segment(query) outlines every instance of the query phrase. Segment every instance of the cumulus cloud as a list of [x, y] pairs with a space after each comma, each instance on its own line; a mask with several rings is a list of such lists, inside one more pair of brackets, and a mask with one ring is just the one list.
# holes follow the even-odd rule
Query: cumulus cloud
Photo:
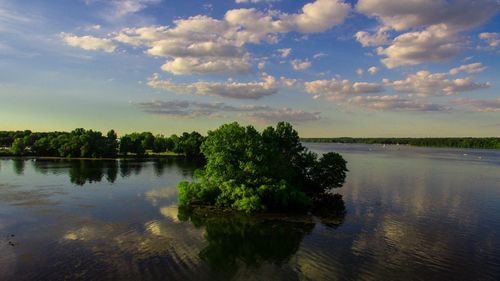
[[362, 76], [364, 74], [364, 70], [360, 68], [359, 67], [356, 71], [356, 73], [358, 76]]
[[385, 48], [381, 47], [377, 48], [377, 54], [387, 57], [381, 60], [384, 65], [389, 68], [393, 68], [404, 65], [413, 65], [420, 64], [424, 62], [443, 62], [448, 60], [457, 55], [462, 50], [462, 44], [460, 38], [450, 31], [446, 25], [442, 24], [432, 26], [422, 31], [404, 33], [396, 37], [391, 44], [391, 45]]
[[377, 67], [373, 66], [369, 68], [368, 69], [367, 71], [372, 75], [376, 75], [374, 74], [378, 73], [379, 69]]
[[449, 73], [452, 75], [455, 75], [461, 72], [464, 72], [470, 74], [474, 74], [479, 73], [485, 70], [487, 68], [480, 63], [471, 63], [473, 64], [462, 65], [458, 67], [450, 69]]
[[469, 108], [473, 111], [478, 112], [500, 112], [500, 98], [494, 99], [485, 100], [477, 99], [471, 99], [461, 98], [453, 101], [454, 104], [468, 107]]
[[282, 16], [282, 20], [288, 25], [289, 25], [291, 30], [308, 33], [315, 32], [322, 32], [327, 30], [336, 25], [343, 23], [351, 9], [350, 5], [338, 0], [316, 0], [315, 2], [306, 4], [302, 9], [302, 13]]
[[305, 70], [311, 67], [312, 65], [312, 63], [308, 60], [303, 60], [295, 59], [290, 62], [294, 70], [300, 71]]
[[[359, 0], [355, 9], [368, 16], [376, 18], [382, 23], [375, 35], [362, 30], [356, 34], [357, 40], [364, 46], [375, 46], [390, 45], [386, 47], [378, 47], [377, 54], [387, 57], [381, 61], [388, 67], [392, 68], [404, 65], [413, 65], [428, 62], [443, 62], [455, 56], [464, 49], [463, 39], [460, 33], [473, 29], [486, 21], [498, 12], [500, 8], [499, 2], [495, 0], [480, 0], [476, 1], [460, 0], [445, 1], [425, 0], [402, 1], [382, 0]], [[391, 41], [385, 32], [389, 30], [402, 32]]]
[[479, 38], [483, 40], [492, 48], [496, 48], [500, 46], [500, 33], [485, 32], [479, 34]]
[[352, 83], [348, 80], [339, 80], [334, 78], [330, 80], [318, 80], [306, 82], [304, 84], [304, 90], [308, 93], [312, 95], [316, 99], [323, 97], [332, 100], [340, 101], [345, 99], [351, 94], [359, 94], [374, 93], [378, 93], [383, 91], [383, 87], [381, 85], [374, 83], [362, 82], [358, 82]]
[[216, 57], [208, 58], [184, 57], [178, 57], [173, 60], [166, 63], [162, 66], [162, 70], [177, 75], [196, 74], [217, 73], [221, 73], [225, 72], [230, 73], [248, 73], [251, 71], [252, 67], [248, 57], [236, 58], [214, 58]]
[[[323, 32], [343, 22], [351, 9], [350, 5], [338, 0], [317, 0], [303, 6], [300, 12], [291, 14], [273, 10], [260, 11], [254, 8], [247, 8], [235, 9], [227, 11], [222, 20], [203, 15], [192, 16], [188, 18], [175, 20], [173, 26], [150, 26], [135, 28], [125, 28], [100, 40], [109, 40], [138, 48], [144, 48], [146, 54], [156, 57], [164, 57], [169, 59], [162, 69], [177, 74], [199, 73], [220, 72], [223, 66], [227, 66], [228, 72], [243, 73], [248, 69], [248, 60], [240, 60], [236, 62], [230, 62], [229, 58], [240, 58], [248, 54], [244, 46], [250, 43], [257, 44], [264, 42], [271, 43], [278, 42], [280, 34], [284, 34], [292, 31], [306, 33]], [[149, 4], [156, 3], [160, 0], [126, 0], [122, 2], [117, 0], [112, 2], [123, 6], [124, 13], [133, 13], [145, 8]], [[287, 57], [292, 49], [280, 49], [281, 57]]]
[[471, 91], [490, 87], [490, 82], [482, 83], [477, 83], [470, 77], [455, 79], [448, 79], [448, 73], [432, 73], [428, 71], [420, 71], [414, 74], [408, 75], [406, 79], [393, 81], [385, 78], [383, 81], [385, 85], [394, 88], [397, 92], [414, 93], [423, 96], [436, 95], [434, 96], [449, 95], [459, 92]]
[[360, 31], [356, 32], [355, 37], [357, 41], [361, 43], [363, 47], [374, 46], [388, 45], [391, 42], [387, 33], [385, 29], [379, 29], [378, 31], [374, 33], [370, 33], [365, 31]]
[[277, 93], [279, 88], [277, 83], [274, 77], [268, 75], [264, 75], [261, 82], [235, 82], [231, 81], [223, 82], [209, 82], [201, 81], [193, 83], [177, 83], [167, 80], [161, 80], [158, 74], [154, 74], [148, 81], [148, 85], [153, 88], [160, 89], [180, 94], [189, 94], [203, 96], [214, 96], [238, 99], [257, 99]]
[[395, 1], [391, 0], [359, 0], [356, 6], [357, 11], [378, 19], [386, 26], [398, 31], [414, 28], [440, 24], [444, 24], [454, 31], [462, 31], [470, 29], [479, 25], [484, 22], [496, 13], [499, 9], [499, 3], [495, 0], [480, 0], [476, 1], [462, 0], [441, 1], [429, 0]]
[[247, 113], [246, 115], [249, 119], [257, 122], [270, 123], [275, 123], [281, 121], [286, 121], [294, 123], [319, 120], [321, 119], [319, 112], [309, 112], [302, 110], [298, 110], [287, 108], [281, 108], [276, 110], [262, 111]]
[[287, 58], [291, 53], [292, 49], [290, 48], [281, 48], [283, 49], [278, 49], [277, 52], [279, 53], [280, 57], [285, 58]]
[[420, 101], [413, 100], [406, 98], [401, 97], [397, 95], [386, 95], [382, 96], [356, 96], [349, 99], [348, 103], [365, 108], [373, 110], [388, 111], [424, 111], [428, 112], [437, 111], [449, 111], [450, 107], [442, 105]]
[[290, 87], [292, 87], [298, 84], [300, 82], [296, 79], [292, 79], [288, 78], [282, 76], [281, 78], [280, 76], [280, 82], [281, 82], [283, 86]]
[[74, 47], [78, 47], [85, 50], [101, 50], [110, 53], [114, 52], [117, 47], [113, 42], [113, 41], [109, 39], [105, 39], [92, 36], [77, 36], [72, 34], [62, 33], [60, 35], [64, 43], [70, 46]]
[[148, 113], [167, 116], [175, 118], [217, 117], [223, 117], [229, 114], [234, 114], [253, 121], [263, 122], [268, 123], [281, 121], [300, 122], [320, 120], [320, 112], [310, 112], [288, 108], [276, 108], [264, 105], [244, 105], [236, 106], [223, 103], [210, 103], [190, 101], [173, 100], [169, 101], [160, 101], [154, 100], [150, 102], [145, 102], [135, 103], [136, 106]]

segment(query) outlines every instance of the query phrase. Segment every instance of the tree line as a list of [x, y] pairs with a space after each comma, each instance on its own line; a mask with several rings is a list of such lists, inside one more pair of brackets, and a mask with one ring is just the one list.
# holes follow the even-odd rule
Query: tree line
[[154, 135], [148, 132], [126, 134], [119, 138], [114, 130], [110, 130], [105, 135], [98, 131], [88, 130], [80, 128], [69, 132], [33, 132], [29, 130], [21, 131], [0, 131], [0, 146], [6, 155], [27, 156], [63, 157], [72, 158], [113, 158], [119, 156], [124, 156], [131, 155], [140, 157], [149, 154], [155, 154], [157, 155], [168, 152], [183, 155], [189, 158], [197, 158], [201, 157], [200, 148], [201, 144], [204, 140], [203, 136], [197, 132], [185, 132], [179, 136], [174, 134], [169, 137], [161, 135]]
[[500, 149], [500, 138], [490, 137], [483, 138], [461, 137], [437, 138], [363, 138], [341, 137], [339, 138], [302, 138], [301, 140], [304, 142], [329, 143], [355, 143], [368, 144], [409, 145], [415, 146], [436, 147], [465, 148], [490, 149]]

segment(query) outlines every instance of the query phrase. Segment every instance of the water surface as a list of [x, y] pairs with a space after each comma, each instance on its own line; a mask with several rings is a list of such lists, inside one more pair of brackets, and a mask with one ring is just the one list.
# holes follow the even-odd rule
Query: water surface
[[328, 144], [307, 144], [315, 152], [338, 151], [348, 160], [349, 173], [346, 184], [339, 190], [346, 205], [346, 216], [329, 220], [310, 216], [209, 216], [177, 209], [177, 181], [190, 178], [198, 165], [181, 160], [143, 161], [89, 161], [0, 159], [0, 280], [57, 280], [70, 279], [93, 280], [117, 279], [122, 280], [446, 280], [500, 280], [500, 151], [423, 148], [400, 146]]

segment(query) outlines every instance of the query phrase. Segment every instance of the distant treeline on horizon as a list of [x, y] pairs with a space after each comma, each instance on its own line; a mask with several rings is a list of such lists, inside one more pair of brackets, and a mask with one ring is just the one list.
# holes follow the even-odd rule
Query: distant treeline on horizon
[[[111, 158], [127, 156], [138, 157], [157, 155], [182, 155], [188, 158], [203, 158], [199, 148], [206, 138], [199, 133], [194, 131], [190, 133], [185, 132], [178, 136], [174, 134], [168, 137], [163, 135], [154, 135], [148, 132], [126, 134], [119, 138], [113, 129], [106, 134], [96, 131], [79, 128], [69, 132], [33, 132], [29, 130], [21, 131], [0, 131], [0, 156], [29, 156], [52, 157], [81, 158]], [[338, 138], [301, 138], [301, 142], [332, 143], [349, 143], [401, 145], [436, 147], [495, 149], [500, 149], [500, 138], [496, 137], [481, 138], [463, 137], [437, 138], [362, 138], [340, 137]]]
[[494, 137], [475, 138], [473, 137], [444, 137], [408, 138], [364, 138], [342, 137], [336, 138], [301, 138], [301, 141], [315, 143], [339, 143], [362, 144], [375, 144], [398, 145], [407, 145], [416, 146], [435, 147], [466, 148], [491, 149], [500, 149], [500, 138]]
[[32, 156], [55, 157], [82, 158], [111, 158], [130, 155], [141, 157], [147, 155], [161, 155], [167, 153], [183, 155], [189, 158], [197, 158], [202, 157], [200, 150], [201, 143], [204, 141], [204, 137], [197, 132], [193, 132], [189, 133], [185, 132], [179, 136], [174, 134], [169, 137], [161, 135], [154, 135], [149, 132], [134, 133], [123, 135], [120, 139], [114, 130], [110, 130], [105, 136], [100, 131], [87, 130], [81, 128], [68, 132], [33, 132], [29, 130], [21, 131], [0, 131], [0, 155], [9, 156]]

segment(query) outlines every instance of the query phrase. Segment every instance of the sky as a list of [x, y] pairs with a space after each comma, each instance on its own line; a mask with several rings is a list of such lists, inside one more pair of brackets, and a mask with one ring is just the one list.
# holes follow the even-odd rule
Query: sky
[[0, 130], [64, 131], [80, 127], [104, 131], [113, 128], [121, 134], [136, 131], [147, 131], [167, 135], [195, 130], [204, 133], [228, 122], [237, 121], [244, 125], [251, 124], [260, 129], [287, 120], [305, 137], [383, 137], [500, 136], [500, 2], [496, 0], [354, 0], [226, 0], [204, 1], [138, 0], [0, 0]]

